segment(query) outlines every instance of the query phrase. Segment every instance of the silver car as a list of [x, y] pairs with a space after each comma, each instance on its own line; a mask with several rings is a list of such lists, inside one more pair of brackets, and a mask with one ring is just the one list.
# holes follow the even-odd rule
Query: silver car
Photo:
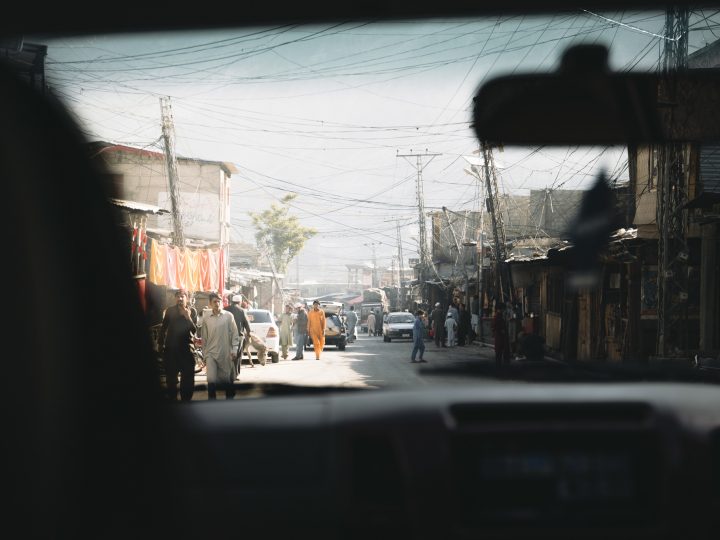
[[415, 320], [415, 316], [408, 312], [392, 312], [387, 315], [383, 324], [383, 338], [384, 342], [389, 342], [393, 339], [413, 339], [413, 328]]
[[[247, 309], [246, 313], [248, 320], [252, 332], [262, 339], [267, 348], [267, 355], [273, 363], [279, 362], [279, 329], [272, 314], [269, 310], [261, 309]], [[248, 352], [257, 356], [257, 350], [251, 343], [248, 347]], [[257, 358], [263, 364], [264, 359]]]

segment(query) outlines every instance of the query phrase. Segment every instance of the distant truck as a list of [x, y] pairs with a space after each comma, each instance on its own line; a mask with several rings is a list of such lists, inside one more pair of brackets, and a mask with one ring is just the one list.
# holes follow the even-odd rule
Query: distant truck
[[358, 311], [359, 317], [360, 333], [367, 332], [367, 319], [370, 312], [378, 310], [381, 315], [389, 310], [389, 302], [385, 292], [381, 289], [367, 289], [363, 291], [363, 302], [355, 307]]

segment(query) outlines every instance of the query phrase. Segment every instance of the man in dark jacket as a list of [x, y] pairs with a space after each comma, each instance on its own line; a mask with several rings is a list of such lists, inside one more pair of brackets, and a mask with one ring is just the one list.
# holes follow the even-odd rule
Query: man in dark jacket
[[460, 347], [471, 343], [472, 340], [471, 335], [472, 330], [471, 325], [471, 314], [464, 303], [460, 302], [458, 306], [459, 317], [458, 328], [457, 343]]
[[496, 366], [501, 367], [509, 363], [510, 359], [510, 344], [508, 326], [505, 316], [506, 305], [503, 301], [496, 304], [496, 310], [492, 322], [492, 328], [493, 332]]
[[178, 387], [178, 373], [180, 376], [180, 396], [182, 401], [191, 401], [194, 390], [195, 360], [193, 352], [193, 338], [197, 329], [197, 311], [192, 307], [188, 306], [188, 295], [185, 290], [181, 289], [175, 292], [176, 305], [166, 308], [158, 337], [158, 348], [162, 355], [165, 374], [168, 399], [177, 400]]
[[291, 360], [302, 360], [304, 357], [304, 349], [307, 341], [308, 321], [307, 313], [303, 304], [300, 303], [296, 305], [297, 309], [297, 315], [294, 321], [293, 330], [296, 347], [296, 352], [295, 357]]
[[240, 341], [237, 349], [236, 362], [236, 370], [239, 377], [242, 360], [242, 354], [246, 340], [250, 337], [251, 329], [245, 311], [241, 306], [242, 295], [234, 295], [231, 301], [231, 305], [225, 310], [233, 314], [240, 338]]
[[437, 347], [445, 347], [444, 336], [444, 328], [446, 317], [446, 313], [442, 308], [440, 302], [437, 302], [431, 314], [431, 325], [434, 335], [434, 342]]

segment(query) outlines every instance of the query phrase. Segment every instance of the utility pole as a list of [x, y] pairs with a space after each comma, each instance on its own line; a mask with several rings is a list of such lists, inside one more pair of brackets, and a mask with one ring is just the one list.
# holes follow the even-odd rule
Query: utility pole
[[[689, 253], [687, 241], [687, 211], [682, 208], [687, 199], [687, 152], [684, 144], [673, 142], [658, 147], [658, 183], [656, 219], [659, 231], [658, 254], [657, 299], [658, 303], [657, 352], [658, 356], [672, 356], [674, 352], [687, 350], [687, 337], [688, 261]], [[662, 62], [663, 75], [658, 91], [660, 101], [674, 103], [677, 99], [673, 72], [687, 69], [689, 11], [687, 7], [668, 7], [666, 11], [665, 39]], [[673, 108], [669, 108], [671, 116]]]
[[[402, 157], [412, 165], [414, 164], [408, 158], [414, 157], [417, 174], [416, 185], [416, 190], [419, 218], [419, 238], [420, 272], [420, 281], [422, 289], [426, 291], [426, 274], [428, 266], [427, 239], [426, 230], [422, 173], [425, 167], [436, 157], [443, 154], [435, 153], [428, 153], [427, 148], [425, 153], [414, 154], [411, 149], [411, 154], [401, 154], [397, 153], [395, 157]], [[425, 303], [427, 299], [427, 294], [422, 294], [421, 303]], [[429, 157], [430, 159], [423, 165], [422, 157]]]
[[[395, 277], [395, 259], [397, 259], [393, 256], [391, 259], [391, 274], [393, 281]], [[399, 310], [397, 304], [395, 307], [398, 312]], [[396, 304], [397, 302], [397, 296], [396, 298]]]
[[[471, 156], [462, 156], [470, 165], [469, 169], [464, 169], [464, 172], [474, 177], [477, 183], [477, 193], [479, 220], [478, 228], [476, 232], [477, 238], [475, 245], [476, 249], [477, 273], [477, 287], [478, 303], [477, 307], [478, 325], [478, 336], [482, 344], [483, 325], [482, 320], [483, 297], [482, 280], [482, 271], [484, 263], [484, 212], [485, 200], [483, 190], [483, 178], [478, 170], [479, 166], [477, 159]], [[479, 148], [475, 153], [481, 153], [483, 148]]]
[[479, 210], [479, 231], [477, 243], [478, 251], [476, 255], [478, 262], [477, 278], [478, 302], [478, 334], [481, 344], [483, 339], [483, 304], [482, 271], [484, 263], [484, 241], [485, 237], [484, 228], [484, 216], [483, 187], [479, 175], [477, 178], [478, 182]]
[[404, 261], [402, 247], [401, 233], [401, 229], [399, 221], [396, 222], [397, 232], [398, 262], [399, 284], [400, 306], [401, 310], [405, 308], [404, 280]]
[[507, 252], [506, 239], [497, 183], [497, 175], [492, 150], [484, 140], [481, 144], [481, 150], [483, 155], [486, 183], [488, 212], [491, 218], [494, 245], [495, 265], [495, 279], [497, 294], [500, 301], [512, 300], [512, 289], [506, 267]]
[[164, 141], [165, 155], [168, 172], [169, 191], [170, 195], [174, 234], [173, 244], [181, 247], [185, 245], [182, 223], [182, 218], [179, 206], [179, 180], [177, 168], [177, 161], [175, 153], [175, 137], [171, 106], [169, 97], [160, 97], [160, 102], [162, 122], [162, 136]]

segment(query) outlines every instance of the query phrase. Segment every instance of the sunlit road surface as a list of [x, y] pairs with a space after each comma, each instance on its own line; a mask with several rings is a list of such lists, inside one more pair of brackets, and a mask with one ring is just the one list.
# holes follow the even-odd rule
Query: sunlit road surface
[[[393, 341], [386, 344], [381, 337], [362, 335], [353, 343], [348, 345], [345, 351], [340, 351], [334, 346], [325, 348], [320, 359], [316, 361], [314, 351], [306, 349], [303, 360], [293, 361], [294, 348], [287, 359], [274, 364], [268, 359], [265, 366], [257, 364], [254, 368], [244, 363], [236, 383], [267, 383], [303, 386], [320, 386], [374, 388], [399, 387], [413, 388], [439, 382], [446, 384], [482, 382], [462, 375], [432, 375], [433, 367], [446, 367], [456, 363], [475, 359], [479, 362], [490, 362], [494, 358], [493, 347], [482, 347], [476, 344], [463, 347], [437, 348], [432, 341], [426, 341], [425, 364], [411, 363], [412, 342], [408, 340]], [[196, 387], [193, 400], [207, 400], [205, 374], [195, 374]], [[225, 399], [224, 391], [218, 391], [217, 399]]]

